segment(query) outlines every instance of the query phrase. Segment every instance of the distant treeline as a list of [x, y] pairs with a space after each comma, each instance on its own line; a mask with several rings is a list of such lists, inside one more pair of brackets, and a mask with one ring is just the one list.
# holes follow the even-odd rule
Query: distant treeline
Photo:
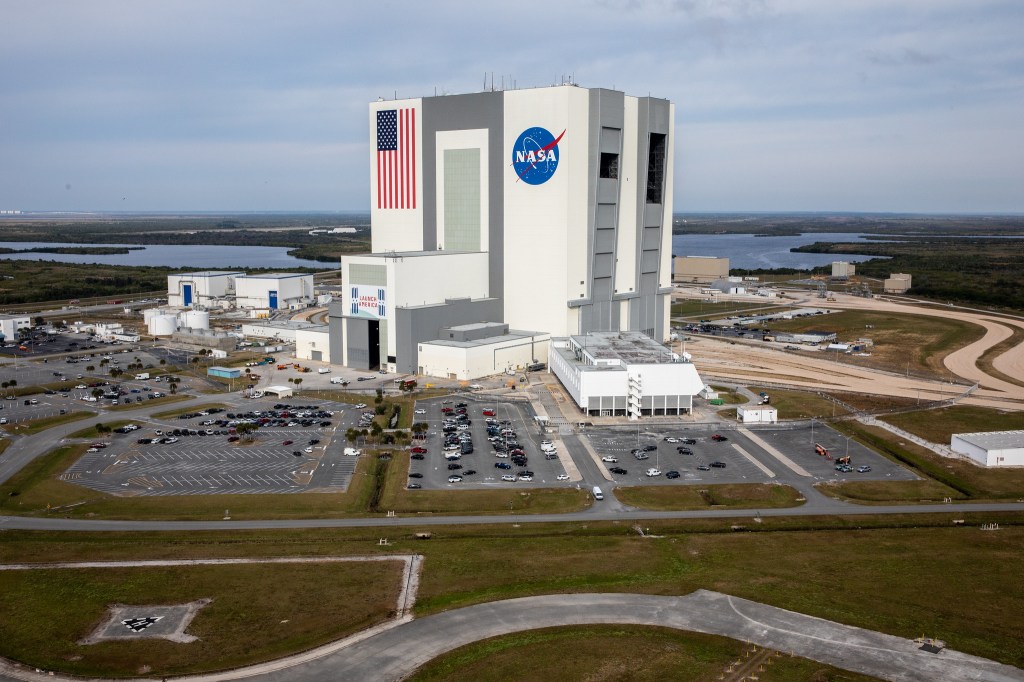
[[816, 243], [792, 249], [799, 252], [888, 256], [887, 260], [875, 259], [856, 264], [856, 274], [881, 279], [897, 272], [912, 274], [911, 295], [946, 301], [976, 304], [1024, 310], [1024, 239], [955, 238], [929, 237], [898, 242]]
[[127, 254], [133, 250], [141, 250], [145, 247], [38, 247], [23, 249], [16, 249], [4, 247], [0, 249], [0, 254], [25, 253], [75, 254], [78, 255], [120, 255]]
[[718, 233], [761, 234], [768, 236], [781, 236], [820, 232], [860, 232], [892, 235], [981, 234], [993, 235], [1024, 234], [1024, 216], [988, 216], [889, 214], [835, 214], [823, 213], [803, 214], [739, 214], [675, 214], [673, 222], [673, 234]]

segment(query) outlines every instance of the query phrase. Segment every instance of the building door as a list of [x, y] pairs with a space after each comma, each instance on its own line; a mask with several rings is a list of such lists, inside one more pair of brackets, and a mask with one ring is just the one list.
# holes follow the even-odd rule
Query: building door
[[313, 350], [311, 353], [311, 361], [322, 361], [322, 357], [323, 355], [322, 351]]
[[193, 284], [184, 284], [183, 287], [183, 306], [191, 306], [193, 299]]
[[379, 320], [369, 320], [367, 326], [368, 365], [369, 369], [378, 369], [380, 366], [380, 357]]
[[270, 309], [278, 309], [278, 293], [275, 289], [268, 292], [269, 306]]

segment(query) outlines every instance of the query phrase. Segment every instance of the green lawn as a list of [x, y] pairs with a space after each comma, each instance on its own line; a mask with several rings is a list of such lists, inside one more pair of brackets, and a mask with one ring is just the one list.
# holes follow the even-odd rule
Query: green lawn
[[[448, 682], [504, 682], [509, 679], [530, 680], [557, 679], [561, 682], [604, 680], [714, 680], [727, 671], [731, 663], [747, 660], [751, 647], [739, 641], [712, 635], [662, 628], [625, 625], [602, 625], [531, 630], [485, 640], [456, 649], [431, 661], [408, 679], [413, 682], [441, 680]], [[794, 680], [813, 680], [817, 682], [868, 682], [876, 679], [787, 655], [776, 655], [768, 659], [763, 672], [759, 672], [760, 662], [752, 663], [749, 672], [763, 682], [788, 682]]]
[[[94, 439], [106, 434], [101, 434], [97, 429], [97, 424], [67, 435], [67, 438], [78, 439]], [[118, 420], [109, 422], [99, 422], [112, 430], [133, 422], [125, 420]]]
[[1024, 430], [1024, 411], [1002, 411], [981, 407], [956, 405], [937, 409], [908, 412], [881, 417], [885, 421], [921, 437], [930, 442], [949, 445], [952, 434], [989, 431]]
[[665, 485], [618, 487], [613, 492], [620, 502], [638, 508], [656, 510], [688, 510], [718, 507], [759, 509], [764, 508], [794, 507], [802, 504], [800, 493], [789, 486], [769, 484], [728, 484], [703, 486], [683, 485], [673, 486]]
[[756, 395], [762, 392], [768, 393], [770, 398], [770, 406], [777, 408], [779, 420], [798, 419], [808, 419], [812, 417], [823, 418], [847, 414], [846, 410], [824, 397], [812, 392], [755, 386], [750, 386], [747, 388]]
[[130, 411], [160, 405], [178, 402], [191, 399], [196, 396], [185, 394], [172, 394], [149, 400], [145, 400], [141, 403], [133, 402], [108, 407], [108, 411]]
[[[0, 572], [0, 649], [4, 656], [35, 667], [84, 676], [180, 675], [243, 666], [302, 651], [345, 636], [385, 620], [395, 607], [402, 571], [400, 562], [283, 564], [97, 569], [61, 569]], [[200, 638], [189, 645], [160, 640], [144, 640], [78, 644], [107, 614], [108, 604], [177, 604], [212, 598], [212, 602], [200, 610], [186, 632]]]
[[17, 423], [10, 423], [1, 427], [13, 434], [31, 435], [52, 427], [67, 423], [89, 418], [97, 414], [90, 411], [73, 411], [65, 414], [29, 420]]

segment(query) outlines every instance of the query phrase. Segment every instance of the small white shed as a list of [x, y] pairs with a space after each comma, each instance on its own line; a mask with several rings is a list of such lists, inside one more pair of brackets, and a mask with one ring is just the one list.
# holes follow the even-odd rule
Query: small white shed
[[768, 406], [760, 406], [746, 407], [742, 406], [737, 408], [737, 420], [745, 424], [774, 424], [778, 421], [776, 408]]

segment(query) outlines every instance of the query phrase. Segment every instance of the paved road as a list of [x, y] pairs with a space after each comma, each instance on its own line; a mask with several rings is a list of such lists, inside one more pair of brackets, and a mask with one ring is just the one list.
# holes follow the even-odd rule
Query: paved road
[[825, 515], [858, 516], [931, 513], [959, 516], [969, 512], [1024, 512], [1024, 503], [861, 506], [823, 499], [820, 503], [793, 508], [754, 510], [719, 509], [665, 512], [637, 510], [628, 508], [621, 511], [611, 510], [596, 506], [584, 511], [561, 514], [454, 516], [364, 517], [322, 519], [171, 521], [152, 521], [69, 519], [41, 517], [0, 516], [0, 529], [83, 531], [172, 531], [377, 527], [382, 529], [424, 526], [547, 523], [704, 518], [738, 519], [750, 521], [755, 517], [784, 517]]
[[[990, 682], [1024, 682], [1024, 670], [948, 649], [935, 653], [924, 652], [918, 642], [809, 616], [715, 592], [700, 590], [682, 597], [629, 594], [581, 594], [537, 596], [479, 604], [404, 622], [343, 643], [336, 643], [294, 657], [235, 671], [183, 678], [193, 682], [212, 682], [243, 678], [271, 682], [308, 682], [322, 680], [382, 681], [401, 680], [437, 656], [470, 643], [515, 632], [547, 627], [604, 624], [626, 624], [667, 627], [725, 636], [879, 678], [912, 682], [967, 680]], [[10, 668], [0, 672], [0, 680], [59, 680], [68, 678], [28, 672], [16, 676]]]

